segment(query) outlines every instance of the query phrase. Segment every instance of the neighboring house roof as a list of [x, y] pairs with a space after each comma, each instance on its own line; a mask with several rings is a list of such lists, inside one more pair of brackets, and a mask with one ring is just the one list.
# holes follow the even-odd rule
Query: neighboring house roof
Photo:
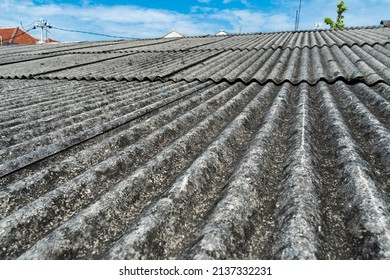
[[60, 42], [51, 38], [49, 38], [44, 41], [47, 43], [60, 43]]
[[[32, 36], [28, 33], [18, 27], [13, 27], [9, 28], [0, 28], [0, 41], [1, 39], [3, 44], [10, 44], [29, 45], [36, 44], [40, 41]], [[59, 43], [59, 42], [53, 39], [49, 38], [44, 42], [49, 43]]]
[[0, 186], [0, 259], [317, 259], [390, 259], [390, 70], [390, 27], [326, 30], [162, 39], [27, 46], [0, 49]]
[[2, 38], [3, 44], [22, 44], [27, 45], [32, 44], [36, 44], [39, 40], [35, 38], [23, 30], [17, 27], [11, 27], [9, 28], [0, 28], [0, 35]]

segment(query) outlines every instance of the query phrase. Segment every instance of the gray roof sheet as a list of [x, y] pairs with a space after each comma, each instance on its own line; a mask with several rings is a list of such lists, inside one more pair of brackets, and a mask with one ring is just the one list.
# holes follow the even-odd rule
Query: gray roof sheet
[[217, 37], [198, 37], [170, 40], [164, 39], [91, 43], [0, 49], [0, 259], [376, 259], [390, 259], [390, 117], [389, 28], [358, 28], [334, 31], [288, 32]]
[[[27, 77], [61, 79], [114, 80], [119, 81], [168, 80], [178, 81], [183, 80], [188, 82], [196, 80], [202, 81], [211, 80], [215, 82], [226, 81], [230, 82], [241, 81], [245, 83], [257, 82], [263, 84], [270, 82], [278, 84], [289, 82], [295, 84], [306, 82], [313, 85], [322, 80], [333, 82], [338, 80], [353, 81], [362, 81], [367, 84], [374, 84], [380, 82], [390, 83], [390, 41], [388, 28], [330, 31], [291, 32], [217, 37], [204, 37], [132, 41], [128, 42], [100, 43], [95, 47], [90, 43], [86, 46], [82, 45], [77, 48], [77, 52], [42, 52], [40, 56], [35, 53], [16, 56], [5, 55], [0, 61], [0, 78]], [[73, 51], [75, 47], [71, 45]]]

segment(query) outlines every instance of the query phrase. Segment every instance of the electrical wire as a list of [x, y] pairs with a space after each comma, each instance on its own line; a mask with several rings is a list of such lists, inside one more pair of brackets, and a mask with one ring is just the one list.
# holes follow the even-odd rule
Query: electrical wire
[[84, 31], [75, 30], [62, 28], [57, 27], [53, 26], [51, 26], [51, 28], [63, 31], [72, 32], [88, 34], [93, 35], [108, 37], [114, 38], [127, 39], [136, 39], [138, 38], [123, 36], [117, 36], [104, 34], [92, 32]]
[[[27, 29], [28, 28], [36, 24], [36, 22], [34, 22], [29, 25], [27, 25]], [[24, 31], [26, 29], [23, 25], [22, 21], [20, 21], [21, 26]]]
[[[123, 36], [117, 36], [104, 34], [100, 33], [85, 31], [76, 30], [63, 28], [53, 26], [49, 26], [47, 27], [63, 31], [80, 33], [106, 37], [122, 39], [136, 39], [138, 38]], [[3, 43], [5, 43], [12, 39], [13, 40], [18, 37], [25, 35], [25, 33], [21, 33], [10, 38], [2, 38]], [[37, 28], [36, 27], [35, 25], [27, 30], [25, 30], [23, 31], [27, 33], [30, 31]], [[35, 23], [28, 25], [30, 26], [34, 24]]]

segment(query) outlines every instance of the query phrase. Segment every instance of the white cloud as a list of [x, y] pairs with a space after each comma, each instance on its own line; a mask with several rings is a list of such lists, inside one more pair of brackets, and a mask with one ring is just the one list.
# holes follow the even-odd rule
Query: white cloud
[[[191, 35], [197, 34], [198, 31], [201, 35], [207, 29], [205, 25], [199, 24], [194, 19], [189, 16], [172, 11], [154, 9], [150, 9], [134, 6], [83, 6], [56, 4], [36, 5], [31, 1], [26, 1], [6, 0], [0, 3], [0, 9], [3, 15], [0, 19], [0, 26], [19, 26], [21, 20], [25, 25], [37, 20], [42, 17], [48, 19], [54, 27], [94, 32], [118, 36], [135, 37], [159, 37], [174, 28]], [[51, 29], [52, 37], [61, 41], [79, 40], [106, 39], [103, 37], [99, 37], [86, 35], [67, 33], [62, 31]], [[40, 32], [31, 30], [31, 34], [38, 37]]]
[[[21, 20], [25, 26], [43, 17], [49, 20], [53, 26], [70, 29], [88, 31], [119, 36], [142, 38], [149, 37], [159, 37], [174, 29], [189, 35], [198, 35], [215, 34], [218, 30], [223, 29], [230, 33], [245, 32], [260, 32], [293, 30], [297, 5], [285, 0], [274, 0], [274, 8], [262, 11], [247, 7], [243, 9], [230, 9], [203, 7], [198, 6], [192, 7], [190, 15], [168, 10], [143, 8], [138, 6], [128, 5], [116, 6], [88, 5], [88, 0], [80, 1], [80, 6], [68, 4], [56, 4], [52, 1], [42, 1], [49, 4], [36, 4], [31, 0], [0, 0], [0, 8], [2, 15], [0, 19], [0, 26], [19, 26]], [[355, 0], [349, 0], [345, 2], [349, 9], [345, 15], [346, 26], [378, 25], [381, 19], [389, 19], [388, 10], [389, 0], [378, 1], [374, 0], [359, 1]], [[330, 1], [311, 0], [302, 2], [302, 7], [300, 23], [300, 29], [313, 29], [316, 21], [322, 22], [324, 17], [329, 16], [335, 19], [338, 0]], [[53, 29], [50, 36], [55, 39], [62, 41], [83, 40], [99, 40], [108, 38], [61, 31]], [[33, 30], [31, 35], [39, 37], [39, 30]], [[240, 0], [224, 0], [228, 1], [242, 1]]]
[[217, 13], [220, 11], [216, 8], [206, 7], [198, 6], [194, 6], [192, 7], [191, 8], [191, 13], [196, 13], [200, 12], [203, 13], [208, 13], [212, 12]]
[[242, 4], [246, 6], [250, 6], [249, 2], [247, 1], [249, 0], [223, 0], [223, 4], [226, 4], [237, 1], [241, 2]]
[[209, 3], [212, 1], [210, 0], [197, 0], [197, 2], [204, 3]]
[[247, 33], [269, 31], [273, 31], [290, 30], [293, 23], [291, 18], [284, 14], [269, 14], [261, 12], [255, 12], [248, 10], [225, 10], [221, 13], [217, 14], [211, 16], [217, 19], [222, 19], [228, 21], [230, 25], [230, 29], [227, 29], [228, 31], [237, 33], [238, 32]]
[[[223, 29], [233, 32], [238, 32], [240, 25], [247, 32], [253, 32], [258, 31], [259, 25], [256, 18], [257, 13], [253, 13], [249, 11], [241, 10], [234, 11], [203, 8], [201, 13], [195, 13], [187, 15], [173, 11], [158, 9], [148, 9], [136, 6], [125, 5], [121, 6], [83, 6], [54, 4], [36, 5], [32, 1], [23, 0], [18, 2], [15, 0], [6, 0], [0, 3], [0, 9], [5, 12], [4, 17], [0, 18], [0, 25], [17, 26], [21, 20], [25, 25], [35, 21], [42, 17], [48, 19], [54, 27], [95, 32], [117, 36], [136, 37], [159, 37], [173, 29], [188, 35], [196, 35], [215, 34], [218, 30]], [[68, 32], [51, 29], [51, 37], [60, 41], [107, 39], [104, 37], [99, 37]], [[33, 36], [39, 37], [39, 31], [36, 30], [31, 32]], [[217, 21], [210, 20], [214, 17]], [[19, 9], [13, 9], [16, 5]], [[225, 17], [217, 16], [219, 14]]]

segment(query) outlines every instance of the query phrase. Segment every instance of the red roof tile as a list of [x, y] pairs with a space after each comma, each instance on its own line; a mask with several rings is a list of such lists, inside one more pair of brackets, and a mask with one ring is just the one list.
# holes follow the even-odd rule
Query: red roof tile
[[35, 38], [26, 32], [17, 27], [12, 27], [10, 28], [0, 28], [0, 35], [2, 39], [2, 43], [5, 44], [36, 44], [39, 40]]
[[47, 38], [49, 39], [45, 40], [46, 43], [58, 43], [60, 42], [51, 38]]

